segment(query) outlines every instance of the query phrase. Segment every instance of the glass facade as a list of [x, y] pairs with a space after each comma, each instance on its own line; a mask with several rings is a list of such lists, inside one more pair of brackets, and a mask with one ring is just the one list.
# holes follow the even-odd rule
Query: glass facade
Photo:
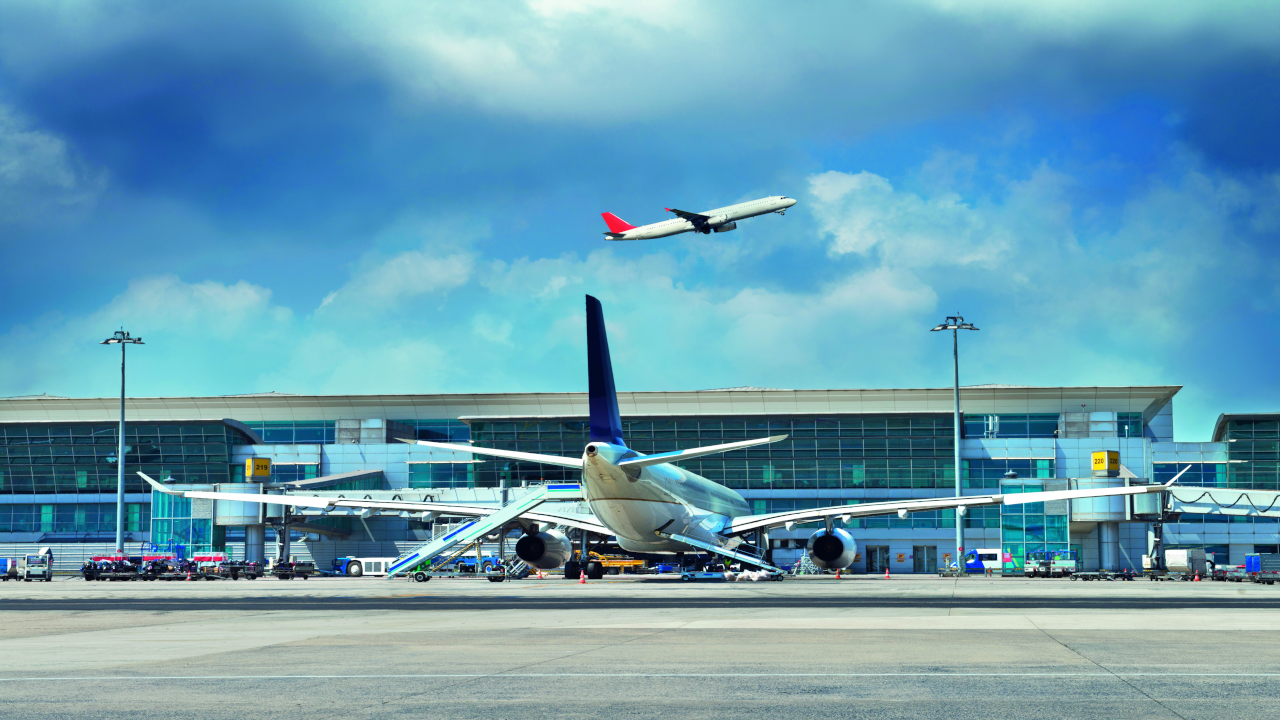
[[[631, 449], [650, 454], [781, 434], [788, 434], [788, 440], [679, 463], [683, 468], [731, 488], [785, 490], [893, 488], [954, 488], [952, 420], [948, 414], [898, 415], [852, 415], [781, 418], [774, 417], [708, 416], [693, 418], [635, 418], [623, 422], [624, 437]], [[580, 456], [587, 441], [586, 421], [532, 421], [474, 422], [470, 432], [476, 445], [556, 455]], [[538, 464], [487, 459], [473, 470], [476, 487], [514, 486], [526, 481], [576, 480], [577, 471]]]
[[1226, 463], [1153, 463], [1153, 481], [1160, 484], [1166, 483], [1182, 472], [1178, 480], [1178, 485], [1189, 485], [1220, 488], [1228, 487], [1227, 482], [1228, 476]]
[[[1045, 503], [1004, 504], [999, 508], [1002, 546], [1004, 552], [1011, 556], [1012, 569], [1019, 571], [1024, 567], [1026, 552], [1069, 550], [1069, 516], [1065, 514], [1046, 513]], [[1014, 494], [1028, 492], [1040, 492], [1044, 490], [1044, 483], [1005, 483], [1000, 490], [1005, 494]], [[1062, 503], [1062, 508], [1066, 510], [1066, 503]]]
[[1229, 419], [1226, 430], [1228, 454], [1227, 475], [1227, 487], [1245, 489], [1280, 490], [1280, 420], [1269, 419]]
[[445, 419], [422, 419], [418, 420], [394, 420], [390, 421], [415, 428], [417, 440], [427, 440], [441, 442], [468, 442], [471, 438], [471, 427], [462, 421]]
[[[114, 536], [116, 525], [116, 505], [112, 503], [61, 503], [57, 504], [0, 504], [0, 532], [53, 534], [63, 540], [92, 539]], [[127, 503], [125, 507], [125, 520], [124, 531], [129, 532], [146, 532], [150, 525], [151, 506], [143, 503]]]
[[336, 423], [332, 421], [261, 421], [259, 422], [245, 422], [244, 425], [257, 432], [266, 444], [333, 444], [336, 440]]
[[964, 414], [964, 436], [968, 438], [1057, 438], [1059, 413], [1034, 414]]
[[1051, 459], [971, 459], [961, 461], [964, 487], [998, 490], [1005, 475], [1011, 471], [1016, 472], [1019, 478], [1055, 478], [1055, 461]]
[[[1060, 415], [1056, 413], [1030, 413], [1028, 414], [964, 414], [964, 437], [993, 439], [1010, 438], [1058, 438], [1058, 426]], [[1117, 417], [1116, 429], [1118, 437], [1142, 437], [1142, 413], [1128, 412], [1118, 412]]]
[[[7, 424], [0, 427], [3, 437], [0, 447], [0, 494], [50, 494], [115, 493], [117, 488], [117, 466], [118, 424]], [[149, 492], [149, 487], [134, 472], [141, 471], [157, 479], [172, 477], [178, 482], [193, 483], [229, 482], [229, 465], [232, 446], [250, 442], [242, 433], [219, 422], [144, 423], [126, 425], [126, 449], [127, 457], [126, 492], [135, 493]]]
[[[213, 525], [213, 501], [175, 496], [152, 491], [151, 543], [171, 551], [177, 546], [185, 547], [187, 555], [196, 552], [220, 551], [225, 549], [226, 541], [225, 527]], [[175, 486], [174, 489], [209, 489], [204, 487]]]
[[428, 462], [426, 463], [412, 463], [409, 467], [409, 488], [468, 488], [475, 487], [473, 463]]

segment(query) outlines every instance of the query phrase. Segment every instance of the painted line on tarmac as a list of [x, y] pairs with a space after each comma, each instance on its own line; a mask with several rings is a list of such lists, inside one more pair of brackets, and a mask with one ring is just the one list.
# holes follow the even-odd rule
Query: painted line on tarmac
[[976, 677], [999, 678], [1075, 678], [1158, 677], [1214, 678], [1280, 678], [1280, 673], [1185, 673], [1171, 672], [1149, 673], [1102, 672], [1048, 673], [999, 673], [977, 672], [953, 673], [696, 673], [502, 673], [493, 673], [328, 675], [212, 675], [190, 676], [94, 676], [72, 677], [0, 677], [0, 682], [60, 681], [159, 681], [182, 680], [308, 680], [413, 679], [520, 678], [677, 678], [915, 678], [967, 678]]

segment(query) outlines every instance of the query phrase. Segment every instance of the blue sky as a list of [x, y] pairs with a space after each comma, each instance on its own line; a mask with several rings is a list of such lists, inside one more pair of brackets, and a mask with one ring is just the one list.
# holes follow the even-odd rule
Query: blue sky
[[[1180, 439], [1205, 440], [1218, 413], [1280, 410], [1275, 362], [1280, 348], [1280, 93], [1280, 7], [1272, 3], [1044, 2], [919, 0], [802, 4], [549, 0], [501, 5], [481, 3], [0, 2], [0, 395], [111, 396], [118, 386], [114, 352], [95, 343], [121, 325], [148, 341], [131, 356], [131, 394], [508, 392], [585, 390], [583, 293], [604, 301], [619, 385], [625, 389], [938, 387], [951, 381], [947, 341], [927, 329], [957, 310], [983, 329], [964, 338], [963, 384], [1185, 384], [1174, 411]], [[605, 243], [599, 212], [609, 210], [637, 225], [662, 219], [668, 206], [699, 210], [776, 193], [800, 199], [791, 213], [744, 222], [737, 232], [625, 244]]]

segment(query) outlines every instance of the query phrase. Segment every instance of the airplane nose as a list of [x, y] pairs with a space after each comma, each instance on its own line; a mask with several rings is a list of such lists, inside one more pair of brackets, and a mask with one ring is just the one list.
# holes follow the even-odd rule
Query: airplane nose
[[788, 198], [785, 202], [786, 206], [789, 207], [793, 206], [798, 202], [794, 199]]

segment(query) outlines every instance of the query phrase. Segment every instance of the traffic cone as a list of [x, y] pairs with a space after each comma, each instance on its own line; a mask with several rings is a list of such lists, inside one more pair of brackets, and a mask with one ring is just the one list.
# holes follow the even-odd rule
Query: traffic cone
[[890, 579], [889, 569], [890, 568], [886, 567], [884, 579], [888, 580], [889, 579]]
[[585, 569], [580, 570], [579, 580], [579, 584], [586, 584], [586, 577], [587, 573], [586, 573]]
[[836, 575], [836, 579], [841, 579], [841, 569], [838, 568], [837, 571]]
[[1200, 582], [1201, 580], [1199, 573], [1197, 571], [1194, 578], [1193, 582]]

